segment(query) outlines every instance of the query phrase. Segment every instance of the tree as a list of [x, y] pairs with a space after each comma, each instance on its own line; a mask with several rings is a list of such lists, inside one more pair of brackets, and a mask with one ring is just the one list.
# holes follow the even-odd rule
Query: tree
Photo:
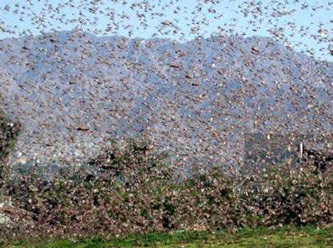
[[8, 175], [9, 168], [8, 163], [8, 156], [10, 152], [13, 148], [14, 146], [21, 127], [20, 123], [15, 123], [6, 117], [4, 112], [0, 109], [0, 189], [2, 188], [6, 179]]

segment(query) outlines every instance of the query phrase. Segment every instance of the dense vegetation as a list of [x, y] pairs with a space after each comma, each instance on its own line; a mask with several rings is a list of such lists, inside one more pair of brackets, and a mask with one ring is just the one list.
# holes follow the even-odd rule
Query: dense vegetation
[[8, 168], [7, 158], [19, 132], [20, 125], [12, 122], [1, 113], [0, 125], [1, 183], [3, 196], [12, 198], [12, 209], [1, 208], [0, 213], [4, 213], [11, 219], [6, 225], [0, 224], [1, 238], [6, 239], [18, 239], [30, 237], [90, 237], [94, 235], [105, 237], [112, 235], [127, 235], [133, 233], [145, 233], [171, 231], [190, 231], [227, 229], [231, 230], [246, 227], [272, 227], [290, 225], [302, 226], [309, 225], [328, 227], [333, 224], [333, 176], [331, 172], [318, 171], [315, 165], [310, 160], [293, 169], [284, 164], [274, 168], [264, 168], [251, 173], [234, 174], [225, 172], [220, 167], [192, 168], [186, 172], [186, 177], [182, 171], [173, 167], [167, 162], [168, 154], [155, 151], [147, 141], [131, 140], [121, 143], [114, 142], [97, 156], [86, 161], [85, 166], [78, 168], [61, 168], [54, 174], [45, 176], [37, 164], [27, 173], [7, 178]]
[[115, 143], [93, 159], [89, 159], [84, 167], [58, 173], [51, 178], [45, 178], [36, 170], [32, 170], [30, 174], [14, 178], [6, 184], [6, 194], [11, 197], [16, 210], [11, 212], [12, 223], [1, 230], [1, 236], [6, 239], [29, 237], [88, 237], [92, 235], [104, 236], [183, 230], [217, 230], [223, 228], [231, 229], [244, 227], [267, 226], [265, 227], [292, 225], [300, 226], [311, 225], [328, 227], [333, 223], [333, 173], [319, 173], [310, 161], [300, 167], [292, 168], [282, 165], [273, 169], [264, 169], [251, 174], [247, 173], [236, 175], [226, 173], [219, 167], [211, 167], [191, 170], [186, 177], [180, 177], [181, 173], [166, 163], [167, 154], [155, 152], [148, 143], [130, 140], [126, 143], [119, 144]]

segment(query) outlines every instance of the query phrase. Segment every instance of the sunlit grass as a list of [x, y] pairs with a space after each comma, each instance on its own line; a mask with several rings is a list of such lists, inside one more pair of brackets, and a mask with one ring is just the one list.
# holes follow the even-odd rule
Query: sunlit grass
[[162, 248], [181, 247], [227, 247], [231, 248], [244, 247], [293, 247], [297, 248], [302, 247], [333, 247], [333, 228], [323, 229], [319, 229], [312, 227], [299, 228], [289, 227], [274, 230], [265, 228], [245, 229], [241, 229], [235, 232], [225, 231], [220, 231], [212, 232], [202, 231], [198, 232], [180, 231], [172, 233], [154, 233], [142, 235], [137, 234], [124, 237], [106, 239], [100, 238], [92, 238], [83, 240], [67, 239], [60, 240], [26, 241], [8, 243], [5, 247], [24, 247], [28, 248], [37, 247], [64, 248], [68, 247], [83, 248], [127, 247], [158, 247]]

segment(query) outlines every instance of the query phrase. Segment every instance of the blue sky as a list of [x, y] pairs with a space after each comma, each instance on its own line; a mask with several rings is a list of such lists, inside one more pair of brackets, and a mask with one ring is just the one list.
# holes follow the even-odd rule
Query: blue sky
[[[260, 1], [256, 0], [249, 1], [241, 0], [148, 0], [94, 0], [90, 1], [82, 0], [1, 0], [0, 5], [0, 39], [11, 37], [17, 37], [27, 34], [37, 35], [41, 31], [48, 32], [56, 30], [71, 30], [75, 28], [79, 28], [89, 32], [95, 33], [100, 36], [120, 35], [134, 37], [149, 38], [153, 37], [168, 38], [184, 41], [190, 40], [199, 35], [207, 37], [215, 33], [236, 34], [247, 36], [269, 36], [279, 40], [280, 42], [291, 45], [297, 51], [311, 52], [316, 58], [333, 61], [333, 56], [329, 55], [329, 46], [333, 46], [333, 1], [297, 0], [281, 0], [277, 1], [265, 0]], [[247, 9], [250, 13], [244, 14]]]

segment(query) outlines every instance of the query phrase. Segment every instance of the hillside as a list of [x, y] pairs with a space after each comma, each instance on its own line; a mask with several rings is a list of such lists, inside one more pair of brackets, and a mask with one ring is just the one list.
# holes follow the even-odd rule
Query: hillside
[[42, 36], [0, 40], [0, 93], [3, 97], [2, 107], [11, 118], [19, 120], [24, 126], [12, 158], [15, 162], [20, 157], [28, 160], [36, 157], [43, 161], [59, 160], [60, 164], [74, 163], [91, 156], [111, 138], [141, 136], [150, 138], [155, 146], [169, 150], [180, 163], [215, 164], [233, 165], [242, 163], [245, 132], [270, 132], [287, 133], [291, 131], [310, 133], [332, 132], [333, 64], [311, 59], [267, 38], [215, 37], [182, 43], [161, 39], [144, 40], [138, 39], [129, 40], [122, 37], [97, 37], [88, 33], [74, 31], [52, 33]]

